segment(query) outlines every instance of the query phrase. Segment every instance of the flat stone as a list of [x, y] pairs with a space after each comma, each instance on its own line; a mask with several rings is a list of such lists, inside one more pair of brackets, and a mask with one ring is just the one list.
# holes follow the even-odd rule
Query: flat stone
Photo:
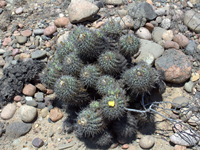
[[199, 140], [199, 135], [194, 131], [191, 129], [192, 130], [187, 130], [176, 133], [170, 136], [170, 141], [174, 143], [175, 144], [185, 146], [192, 146], [196, 144], [198, 141], [199, 143], [200, 138]]
[[34, 59], [38, 59], [43, 57], [46, 56], [46, 51], [42, 50], [38, 50], [34, 51], [31, 55], [31, 58]]
[[188, 81], [190, 82], [186, 82], [184, 85], [184, 89], [188, 92], [191, 93], [193, 90], [194, 85], [195, 87], [195, 82], [191, 81]]
[[44, 33], [44, 29], [36, 29], [32, 31], [34, 32], [33, 33], [36, 35], [40, 35]]
[[5, 106], [4, 107], [2, 110], [1, 114], [1, 118], [5, 120], [11, 119], [15, 113], [16, 109], [16, 108], [15, 104], [8, 104]]
[[17, 41], [19, 44], [23, 44], [27, 42], [27, 37], [25, 36], [16, 36]]
[[[68, 8], [69, 18], [70, 22], [73, 23], [77, 23], [82, 22], [88, 20], [89, 20], [95, 15], [96, 15], [99, 10], [99, 8], [94, 4], [88, 1], [84, 0], [72, 0]], [[89, 8], [91, 9], [88, 9]]]
[[162, 40], [162, 37], [163, 33], [167, 31], [168, 30], [158, 27], [154, 27], [154, 30], [152, 32], [152, 37], [153, 41], [157, 43]]
[[20, 32], [22, 36], [28, 37], [32, 35], [32, 31], [30, 30], [25, 30]]
[[25, 122], [29, 122], [33, 121], [34, 117], [35, 118], [37, 114], [37, 109], [34, 107], [26, 105], [22, 105], [20, 108], [19, 112], [21, 120]]
[[59, 108], [56, 107], [50, 110], [49, 118], [54, 122], [58, 121], [59, 120], [63, 117], [63, 114]]
[[186, 12], [184, 16], [184, 24], [193, 31], [197, 32], [195, 33], [200, 33], [200, 25], [199, 27], [200, 21], [200, 13], [198, 13], [193, 10], [190, 10]]
[[34, 96], [36, 99], [36, 101], [41, 102], [44, 100], [44, 94], [41, 92], [37, 92], [37, 94], [36, 92]]
[[125, 2], [122, 0], [106, 0], [105, 3], [105, 4], [112, 5], [121, 5]]
[[200, 77], [200, 75], [197, 73], [192, 73], [190, 80], [194, 82], [195, 81], [197, 81]]
[[72, 142], [65, 144], [59, 146], [58, 148], [59, 150], [63, 150], [67, 148], [69, 148], [75, 145], [76, 144], [73, 140]]
[[37, 89], [38, 88], [40, 91], [44, 92], [48, 91], [47, 90], [44, 85], [43, 85], [40, 83], [39, 83], [35, 85]]
[[188, 105], [189, 101], [189, 99], [185, 97], [177, 97], [173, 99], [172, 103], [172, 107], [175, 108], [175, 107], [178, 108], [182, 108]]
[[183, 51], [173, 49], [169, 49], [164, 52], [162, 56], [157, 59], [156, 59], [155, 63], [156, 69], [162, 72], [163, 72], [164, 78], [165, 81], [173, 83], [183, 83], [190, 78], [191, 74], [191, 63], [187, 56], [182, 52]]
[[136, 63], [138, 63], [142, 61], [147, 63], [148, 65], [152, 65], [155, 59], [153, 54], [148, 52], [143, 52], [145, 53], [141, 53], [136, 59]]
[[154, 55], [155, 59], [159, 57], [163, 54], [164, 50], [164, 48], [160, 45], [152, 41], [144, 40], [145, 39], [140, 39], [140, 46], [139, 51], [141, 51], [141, 53], [148, 52]]
[[164, 45], [164, 48], [169, 49], [173, 49], [173, 48], [178, 50], [179, 49], [179, 45], [175, 42], [171, 41], [166, 41]]
[[13, 122], [12, 122], [7, 126], [5, 136], [9, 138], [16, 138], [20, 137], [20, 136], [25, 134], [30, 131], [31, 127], [32, 129], [32, 124], [26, 123], [15, 121]]
[[33, 101], [28, 101], [27, 100], [26, 105], [30, 106], [37, 107], [38, 103], [37, 102], [32, 100]]

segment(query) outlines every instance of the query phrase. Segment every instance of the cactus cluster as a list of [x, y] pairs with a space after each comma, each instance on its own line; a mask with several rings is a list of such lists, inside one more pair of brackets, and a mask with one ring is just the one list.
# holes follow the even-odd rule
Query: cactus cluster
[[[135, 108], [133, 97], [135, 96], [136, 99], [142, 95], [147, 94], [154, 88], [162, 82], [158, 72], [153, 68], [144, 62], [139, 63], [135, 65], [128, 60], [131, 56], [138, 52], [139, 44], [138, 39], [132, 34], [122, 35], [122, 30], [118, 23], [111, 22], [107, 22], [101, 29], [91, 30], [81, 25], [74, 28], [70, 33], [66, 41], [62, 43], [62, 47], [58, 48], [53, 59], [49, 63], [41, 76], [41, 80], [48, 88], [53, 88], [58, 98], [62, 100], [69, 105], [74, 107], [78, 107], [77, 116], [73, 125], [77, 137], [90, 139], [100, 146], [106, 146], [112, 143], [115, 136], [118, 139], [132, 136], [137, 127], [137, 120], [135, 119], [134, 114], [128, 113], [125, 109], [125, 107]], [[113, 43], [114, 41], [115, 49], [110, 48]]]

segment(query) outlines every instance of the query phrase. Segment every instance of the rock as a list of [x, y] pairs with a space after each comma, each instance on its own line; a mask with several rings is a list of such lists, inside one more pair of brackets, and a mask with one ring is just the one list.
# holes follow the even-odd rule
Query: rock
[[164, 78], [165, 78], [164, 80], [168, 82], [175, 83], [183, 83], [188, 79], [190, 78], [191, 74], [191, 63], [187, 56], [182, 52], [180, 50], [170, 49], [168, 50], [166, 50], [160, 58], [156, 59], [155, 63], [156, 69], [162, 72], [163, 72]]
[[186, 82], [184, 85], [184, 89], [188, 92], [191, 93], [193, 89], [194, 85], [195, 87], [195, 82], [191, 81], [188, 81], [190, 82]]
[[156, 20], [157, 23], [161, 23], [163, 19], [161, 18], [163, 17], [157, 17]]
[[169, 29], [171, 25], [171, 20], [167, 18], [165, 19], [163, 19], [161, 23], [161, 27], [165, 29]]
[[44, 94], [41, 92], [37, 92], [37, 94], [36, 92], [34, 96], [36, 99], [36, 101], [41, 102], [44, 100]]
[[69, 18], [65, 17], [63, 17], [56, 19], [54, 22], [55, 26], [60, 28], [61, 27], [66, 27], [67, 24], [70, 23]]
[[[69, 19], [71, 23], [77, 23], [82, 22], [87, 20], [91, 20], [91, 18], [95, 15], [96, 15], [99, 10], [99, 8], [94, 4], [88, 1], [84, 0], [72, 0], [68, 8]], [[88, 9], [89, 8], [91, 9]]]
[[184, 52], [186, 55], [190, 55], [193, 56], [195, 52], [196, 46], [195, 42], [192, 40], [190, 40], [188, 45], [185, 47]]
[[6, 63], [4, 59], [2, 58], [0, 58], [0, 66], [4, 66]]
[[180, 109], [179, 118], [185, 122], [186, 121], [192, 116], [192, 111], [188, 108], [182, 108]]
[[196, 132], [191, 129], [192, 130], [187, 130], [176, 133], [170, 136], [170, 141], [174, 143], [175, 144], [185, 146], [192, 146], [196, 144], [199, 140], [199, 136]]
[[152, 65], [155, 59], [153, 54], [148, 52], [144, 52], [140, 54], [136, 59], [136, 63], [138, 63], [142, 61], [146, 62], [148, 65]]
[[48, 108], [46, 107], [42, 109], [41, 111], [41, 115], [44, 119], [48, 114]]
[[31, 56], [30, 54], [26, 53], [21, 53], [20, 56], [21, 61], [22, 60], [28, 58], [32, 57]]
[[178, 50], [179, 49], [179, 45], [175, 42], [171, 41], [166, 41], [164, 45], [164, 48], [169, 49], [173, 49], [174, 48]]
[[132, 16], [127, 15], [125, 16], [124, 16], [120, 22], [121, 27], [124, 29], [133, 29], [134, 25], [134, 20], [130, 17]]
[[173, 99], [172, 104], [172, 108], [176, 108], [174, 107], [178, 108], [182, 108], [188, 105], [189, 101], [189, 99], [185, 97], [177, 97]]
[[112, 5], [122, 5], [124, 3], [123, 0], [106, 0], [105, 3], [105, 4]]
[[146, 40], [142, 39], [140, 39], [140, 46], [139, 51], [141, 51], [141, 54], [140, 55], [145, 52], [149, 52], [153, 54], [154, 56], [154, 58], [158, 58], [159, 57], [163, 54], [164, 50], [164, 48], [160, 45], [151, 41]]
[[192, 114], [192, 115], [187, 122], [190, 124], [188, 125], [196, 126], [200, 125], [200, 123], [199, 116], [200, 118], [199, 114]]
[[43, 140], [39, 138], [35, 138], [32, 142], [32, 145], [38, 148], [43, 146], [44, 145], [44, 141]]
[[27, 37], [23, 36], [16, 36], [17, 41], [19, 44], [23, 44], [27, 42]]
[[72, 142], [65, 144], [59, 146], [58, 148], [59, 150], [63, 150], [71, 147], [75, 145], [76, 144], [75, 141], [72, 141]]
[[50, 36], [51, 35], [57, 31], [57, 27], [54, 25], [50, 26], [49, 25], [46, 29], [45, 27], [44, 33], [46, 36]]
[[190, 79], [190, 80], [194, 82], [195, 81], [197, 81], [200, 77], [199, 73], [192, 73], [192, 75]]
[[95, 28], [99, 28], [105, 24], [105, 22], [101, 21], [99, 21], [95, 26]]
[[159, 27], [155, 27], [153, 31], [152, 32], [152, 37], [153, 41], [157, 43], [162, 40], [162, 37], [163, 33], [167, 31], [167, 30], [164, 29]]
[[153, 136], [151, 136], [147, 135], [147, 136], [142, 137], [140, 140], [139, 144], [141, 148], [148, 149], [152, 147], [155, 143], [155, 140]]
[[128, 144], [124, 144], [124, 146], [123, 144], [121, 148], [124, 149], [128, 149], [129, 147], [129, 145]]
[[38, 88], [40, 91], [44, 92], [48, 91], [47, 90], [43, 84], [39, 83], [35, 85], [37, 89]]
[[40, 35], [44, 33], [44, 29], [34, 29], [33, 32], [35, 35]]
[[7, 4], [5, 1], [0, 1], [0, 8], [4, 8]]
[[6, 51], [4, 49], [0, 49], [0, 55], [4, 54]]
[[63, 114], [59, 108], [56, 107], [50, 110], [49, 118], [54, 122], [58, 121], [59, 120], [63, 117]]
[[21, 101], [21, 96], [18, 95], [14, 97], [14, 101], [19, 102]]
[[16, 121], [12, 122], [7, 126], [6, 130], [5, 137], [12, 138], [17, 138], [21, 136], [21, 135], [25, 135], [28, 131], [29, 132], [32, 127], [32, 124], [25, 123], [21, 122]]
[[0, 18], [1, 22], [0, 23], [0, 30], [5, 31], [6, 31], [9, 25], [10, 25], [11, 17], [11, 11], [7, 9], [4, 9], [3, 13], [1, 13]]
[[15, 104], [8, 104], [5, 106], [4, 107], [2, 110], [1, 114], [1, 118], [5, 120], [11, 119], [15, 113], [16, 109], [16, 108]]
[[66, 33], [62, 35], [57, 39], [57, 43], [56, 41], [58, 47], [62, 47], [62, 44], [60, 43], [64, 43], [67, 39], [69, 35], [69, 32], [64, 32]]
[[21, 7], [20, 7], [16, 9], [15, 13], [17, 14], [21, 14], [23, 12], [23, 8]]
[[16, 56], [16, 55], [21, 53], [20, 49], [13, 49], [12, 52], [12, 56]]
[[26, 105], [30, 106], [37, 107], [38, 103], [36, 101], [30, 100], [32, 101], [26, 101]]
[[175, 122], [172, 128], [175, 133], [186, 130], [187, 128], [185, 123], [181, 120], [179, 122]]
[[165, 15], [165, 9], [161, 8], [160, 8], [156, 10], [155, 9], [155, 13], [159, 16], [161, 16]]
[[174, 150], [186, 150], [188, 149], [184, 146], [179, 145], [175, 145]]
[[53, 94], [53, 90], [51, 89], [47, 89], [47, 90], [46, 94], [50, 95], [48, 94]]
[[34, 107], [26, 105], [22, 105], [20, 108], [19, 112], [21, 120], [25, 122], [29, 122], [33, 121], [34, 117], [35, 118], [37, 114], [37, 109]]
[[153, 31], [154, 27], [154, 25], [150, 23], [146, 23], [145, 25], [145, 29], [146, 27], [151, 33]]
[[31, 58], [34, 59], [38, 59], [43, 57], [46, 56], [46, 51], [42, 50], [37, 50], [32, 53], [31, 54]]
[[34, 95], [36, 91], [36, 87], [34, 85], [30, 84], [26, 84], [22, 92], [24, 92], [22, 93], [28, 96], [33, 96]]
[[44, 102], [38, 102], [38, 106], [37, 107], [38, 109], [42, 109], [46, 107]]
[[2, 45], [5, 46], [6, 46], [11, 42], [11, 38], [9, 37], [7, 38], [5, 38]]
[[144, 28], [145, 27], [140, 27], [136, 32], [136, 34], [139, 38], [147, 40], [151, 40], [151, 34], [148, 29]]
[[144, 18], [148, 20], [151, 20], [155, 19], [157, 15], [156, 14], [154, 10], [153, 9], [152, 5], [148, 3], [144, 2], [140, 2], [142, 3], [139, 3], [131, 8], [128, 13], [133, 19], [140, 18], [138, 19]]
[[23, 36], [28, 37], [32, 35], [32, 31], [30, 30], [23, 30], [25, 31], [21, 31], [20, 34]]
[[189, 41], [187, 37], [181, 34], [177, 34], [179, 35], [174, 36], [173, 41], [179, 44], [180, 47], [186, 47], [189, 43]]
[[162, 39], [165, 41], [171, 41], [173, 38], [174, 37], [173, 32], [172, 30], [169, 30], [165, 31], [162, 35]]
[[184, 24], [193, 31], [197, 32], [195, 33], [200, 33], [200, 25], [199, 27], [200, 21], [200, 13], [198, 13], [193, 10], [190, 10], [186, 12], [184, 16]]

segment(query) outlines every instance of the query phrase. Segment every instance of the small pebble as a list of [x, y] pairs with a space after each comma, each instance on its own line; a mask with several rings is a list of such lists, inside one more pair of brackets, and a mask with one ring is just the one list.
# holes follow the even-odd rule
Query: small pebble
[[52, 121], [55, 122], [59, 120], [63, 117], [63, 114], [59, 108], [56, 107], [52, 109], [51, 108], [49, 116]]
[[43, 146], [44, 145], [44, 141], [43, 140], [39, 138], [35, 138], [32, 142], [32, 145], [38, 148]]
[[21, 101], [21, 96], [18, 95], [14, 97], [14, 101], [18, 102]]
[[148, 149], [152, 147], [155, 143], [155, 140], [153, 136], [148, 135], [143, 137], [140, 139], [139, 146], [140, 144], [141, 148]]
[[48, 114], [48, 108], [46, 107], [42, 109], [41, 112], [42, 117], [45, 118]]
[[193, 81], [193, 82], [198, 80], [200, 76], [198, 73], [192, 73], [191, 79], [189, 80]]
[[21, 14], [23, 12], [23, 8], [21, 7], [20, 7], [16, 9], [15, 13], [17, 14]]
[[1, 113], [1, 118], [5, 120], [11, 119], [15, 113], [16, 109], [16, 108], [15, 104], [8, 104], [5, 106], [4, 107]]
[[123, 144], [121, 148], [124, 149], [128, 149], [129, 147], [129, 145], [128, 144], [124, 144], [124, 146]]
[[34, 95], [36, 91], [36, 87], [34, 85], [30, 84], [26, 84], [22, 92], [24, 92], [22, 93], [28, 96], [33, 96]]

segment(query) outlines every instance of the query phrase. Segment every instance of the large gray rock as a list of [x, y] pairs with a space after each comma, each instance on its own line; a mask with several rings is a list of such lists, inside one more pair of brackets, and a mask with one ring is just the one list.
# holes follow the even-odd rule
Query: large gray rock
[[141, 51], [141, 54], [139, 55], [142, 55], [142, 53], [148, 52], [152, 54], [153, 54], [154, 58], [158, 58], [159, 57], [163, 54], [164, 50], [164, 48], [160, 45], [154, 42], [148, 40], [140, 39], [140, 46], [139, 51]]
[[17, 122], [12, 122], [7, 126], [5, 135], [7, 136], [5, 137], [12, 138], [16, 138], [20, 137], [20, 136], [25, 134], [30, 131], [30, 130], [32, 126], [32, 124], [29, 124], [21, 122], [15, 121]]
[[69, 19], [71, 23], [77, 23], [92, 19], [93, 16], [96, 15], [99, 10], [99, 8], [94, 4], [88, 1], [84, 0], [72, 0], [68, 8], [69, 15]]
[[184, 18], [184, 24], [188, 26], [187, 27], [191, 29], [191, 30], [197, 32], [195, 33], [200, 33], [200, 13], [198, 13], [193, 10], [190, 10], [186, 12]]
[[184, 130], [186, 131], [181, 131], [176, 133], [171, 136], [170, 137], [170, 141], [174, 143], [175, 144], [185, 146], [192, 146], [196, 144], [200, 139], [200, 137], [199, 139], [200, 135], [198, 135], [195, 131], [191, 130]]

